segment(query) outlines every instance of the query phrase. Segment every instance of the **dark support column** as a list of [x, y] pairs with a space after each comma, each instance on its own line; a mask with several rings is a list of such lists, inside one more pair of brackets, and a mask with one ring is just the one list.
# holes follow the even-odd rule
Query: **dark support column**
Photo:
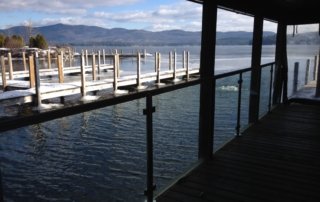
[[201, 49], [200, 66], [200, 76], [201, 80], [200, 89], [200, 100], [199, 133], [199, 158], [205, 158], [203, 159], [211, 158], [213, 153], [213, 144], [214, 118], [215, 96], [215, 81], [213, 80], [215, 60], [215, 52], [216, 34], [217, 12], [217, 2], [214, 0], [205, 0], [203, 3], [202, 35]]
[[281, 96], [283, 96], [283, 101], [286, 102], [287, 100], [287, 75], [288, 71], [287, 58], [286, 43], [286, 39], [287, 25], [280, 22], [278, 23], [277, 36], [276, 48], [275, 65], [275, 77], [274, 84], [273, 101], [273, 105], [279, 104], [281, 101]]
[[249, 106], [249, 123], [255, 123], [259, 118], [259, 109], [260, 97], [261, 75], [261, 55], [262, 49], [263, 27], [263, 18], [259, 16], [255, 16], [254, 21], [253, 43], [252, 46], [252, 58], [251, 65], [252, 69], [251, 74], [250, 95]]

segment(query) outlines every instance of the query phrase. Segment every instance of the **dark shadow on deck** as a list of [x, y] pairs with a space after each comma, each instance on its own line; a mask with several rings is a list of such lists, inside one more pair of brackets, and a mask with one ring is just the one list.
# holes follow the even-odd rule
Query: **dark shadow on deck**
[[257, 124], [248, 129], [243, 136], [235, 139], [220, 150], [214, 155], [214, 159], [203, 164], [186, 177], [181, 180], [173, 187], [157, 198], [157, 202], [164, 202], [179, 201], [183, 202], [214, 201], [242, 201], [246, 202], [253, 201], [320, 201], [320, 157], [320, 105], [305, 105], [292, 103], [286, 106], [281, 106], [274, 110]]

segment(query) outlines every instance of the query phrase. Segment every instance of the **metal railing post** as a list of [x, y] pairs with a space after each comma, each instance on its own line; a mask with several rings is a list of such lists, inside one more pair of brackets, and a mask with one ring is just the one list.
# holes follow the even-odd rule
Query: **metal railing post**
[[143, 110], [143, 114], [146, 115], [146, 119], [147, 137], [147, 142], [146, 140], [147, 146], [147, 189], [145, 190], [145, 194], [147, 198], [147, 202], [153, 202], [153, 192], [155, 188], [155, 186], [153, 182], [153, 119], [152, 115], [155, 111], [155, 107], [152, 104], [152, 95], [148, 94], [146, 98], [146, 109]]
[[236, 131], [236, 135], [238, 136], [240, 135], [240, 131], [241, 123], [240, 125], [241, 111], [241, 103], [242, 89], [242, 85], [243, 81], [242, 76], [242, 71], [239, 75], [238, 86], [238, 98], [237, 115], [237, 120]]
[[268, 112], [269, 112], [271, 111], [272, 99], [271, 100], [272, 96], [271, 98], [272, 93], [273, 79], [273, 71], [274, 65], [271, 65], [270, 74], [270, 80], [269, 89], [269, 93], [268, 108]]

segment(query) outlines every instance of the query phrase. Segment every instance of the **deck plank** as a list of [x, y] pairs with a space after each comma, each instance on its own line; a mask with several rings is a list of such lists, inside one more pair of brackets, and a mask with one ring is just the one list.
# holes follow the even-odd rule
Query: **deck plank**
[[320, 181], [318, 180], [320, 176], [320, 106], [297, 104], [292, 103], [288, 106], [280, 106], [269, 114], [258, 123], [246, 130], [243, 135], [233, 140], [216, 153], [213, 159], [204, 163], [164, 193], [156, 198], [157, 202], [165, 201], [168, 199], [175, 201], [320, 201]]

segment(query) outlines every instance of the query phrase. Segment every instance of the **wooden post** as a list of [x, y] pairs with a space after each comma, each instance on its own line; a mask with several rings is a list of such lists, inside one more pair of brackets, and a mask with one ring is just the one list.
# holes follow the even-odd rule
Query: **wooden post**
[[173, 55], [173, 79], [176, 80], [176, 53], [174, 50]]
[[61, 62], [60, 60], [61, 64], [62, 70], [64, 67], [64, 53], [65, 52], [61, 51]]
[[35, 83], [35, 88], [36, 96], [36, 100], [34, 101], [36, 106], [40, 106], [41, 104], [41, 97], [40, 86], [40, 82], [39, 65], [39, 61], [37, 56], [35, 54], [33, 59], [34, 61], [34, 67]]
[[120, 54], [116, 54], [118, 55], [117, 58], [117, 75], [119, 79], [120, 77]]
[[200, 105], [199, 124], [198, 157], [201, 159], [208, 159], [212, 158], [213, 150], [214, 135], [215, 97], [215, 80], [213, 79], [215, 66], [215, 57], [216, 35], [217, 13], [217, 0], [213, 0], [211, 1], [203, 1], [202, 29], [201, 43], [200, 66]]
[[105, 50], [104, 48], [102, 53], [103, 55], [103, 63], [105, 66], [106, 62], [106, 55]]
[[51, 53], [50, 48], [47, 53], [48, 65], [48, 69], [51, 69]]
[[307, 59], [306, 65], [305, 78], [305, 85], [307, 85], [309, 80], [310, 65], [310, 59]]
[[113, 59], [114, 73], [113, 75], [114, 83], [113, 87], [114, 85], [114, 91], [115, 93], [118, 89], [118, 74], [117, 76], [118, 70], [117, 71], [118, 67], [117, 67], [119, 63], [118, 62], [119, 56], [118, 54], [114, 54]]
[[318, 70], [317, 66], [318, 68], [319, 59], [319, 55], [316, 55], [314, 59], [314, 67], [313, 76], [313, 80], [316, 80], [317, 78], [317, 74]]
[[6, 78], [6, 71], [5, 60], [4, 56], [1, 56], [1, 65], [2, 81], [2, 88], [4, 92], [5, 90], [7, 85]]
[[[176, 63], [177, 58], [176, 51], [174, 51], [173, 54], [173, 63], [174, 73], [175, 74], [176, 68], [176, 65], [177, 61]], [[174, 76], [175, 79], [175, 75]]]
[[252, 53], [251, 68], [252, 66], [251, 77], [250, 89], [249, 108], [249, 123], [254, 123], [258, 121], [259, 117], [260, 94], [261, 78], [261, 59], [263, 28], [263, 18], [260, 16], [255, 16], [254, 19], [254, 31], [253, 36]]
[[98, 54], [98, 74], [102, 73], [101, 72], [100, 67], [101, 69], [101, 52], [99, 49]]
[[189, 65], [190, 53], [191, 52], [187, 51], [186, 56], [186, 80], [189, 80]]
[[96, 67], [95, 60], [95, 53], [93, 53], [92, 56], [92, 78], [95, 82], [96, 78], [96, 68], [95, 65]]
[[172, 68], [172, 53], [170, 50], [169, 55], [169, 70], [173, 69]]
[[158, 54], [159, 53], [155, 52], [155, 72], [157, 72], [157, 64], [158, 58]]
[[86, 96], [86, 82], [85, 71], [86, 73], [85, 68], [85, 57], [83, 52], [81, 55], [81, 62], [80, 60], [81, 64], [81, 92], [82, 96]]
[[9, 72], [9, 80], [13, 80], [13, 71], [12, 56], [10, 52], [8, 54], [8, 58]]
[[58, 61], [57, 59], [58, 67], [58, 71], [59, 83], [64, 83], [64, 79], [63, 66], [62, 67], [63, 63], [63, 58], [62, 58], [63, 56], [62, 55], [58, 55]]
[[183, 51], [182, 56], [182, 67], [184, 70], [185, 66], [186, 54], [186, 51]]
[[31, 55], [28, 57], [29, 63], [29, 76], [30, 88], [36, 87], [35, 86], [35, 70], [34, 59], [33, 55]]
[[146, 87], [142, 85], [141, 78], [141, 55], [139, 51], [137, 54], [137, 89], [145, 89]]
[[23, 50], [22, 55], [23, 62], [24, 70], [25, 71], [27, 71], [27, 65], [25, 52]]
[[68, 48], [69, 62], [69, 67], [72, 67], [72, 52], [70, 47]]
[[85, 51], [85, 57], [86, 61], [85, 65], [88, 66], [89, 66], [88, 52], [87, 48]]
[[157, 53], [157, 61], [156, 59], [157, 66], [156, 64], [157, 68], [157, 79], [156, 84], [159, 85], [161, 84], [160, 79], [160, 75], [161, 61], [161, 54], [159, 53]]
[[293, 93], [296, 93], [298, 89], [298, 80], [299, 66], [299, 62], [295, 62], [294, 65], [294, 69], [293, 84]]
[[[173, 55], [174, 56], [173, 59], [174, 62], [173, 67], [173, 82], [178, 82], [181, 80], [177, 78], [177, 71], [176, 73], [177, 68], [176, 70], [177, 64], [176, 66], [177, 62], [176, 64], [177, 59], [177, 55], [175, 51]], [[184, 62], [182, 62], [183, 64], [184, 66]], [[184, 59], [185, 58], [181, 59], [184, 60]]]

